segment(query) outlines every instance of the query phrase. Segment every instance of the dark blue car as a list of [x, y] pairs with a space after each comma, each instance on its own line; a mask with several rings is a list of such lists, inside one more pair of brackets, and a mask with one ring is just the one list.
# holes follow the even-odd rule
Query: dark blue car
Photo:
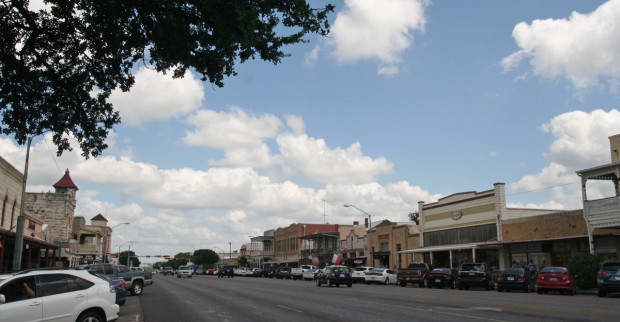
[[326, 284], [330, 287], [334, 285], [338, 286], [342, 284], [348, 287], [352, 287], [352, 273], [350, 268], [345, 266], [334, 265], [332, 266], [326, 266], [321, 272], [316, 275], [316, 285], [321, 286], [322, 284]]
[[616, 292], [620, 292], [620, 262], [607, 262], [609, 263], [604, 263], [599, 271], [597, 279], [598, 293], [599, 297], [604, 297], [607, 293]]

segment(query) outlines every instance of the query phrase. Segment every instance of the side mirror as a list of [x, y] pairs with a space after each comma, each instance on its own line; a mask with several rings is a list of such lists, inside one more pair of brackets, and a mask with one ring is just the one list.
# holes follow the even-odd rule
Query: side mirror
[[5, 295], [4, 294], [0, 294], [0, 304], [4, 304], [6, 301]]

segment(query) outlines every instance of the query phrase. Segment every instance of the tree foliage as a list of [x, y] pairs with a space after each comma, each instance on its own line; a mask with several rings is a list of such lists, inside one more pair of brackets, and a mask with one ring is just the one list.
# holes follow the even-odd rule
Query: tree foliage
[[110, 130], [122, 120], [108, 100], [114, 88], [129, 91], [135, 81], [131, 71], [138, 64], [144, 64], [160, 72], [172, 71], [174, 77], [182, 77], [189, 68], [201, 75], [201, 79], [222, 87], [224, 77], [236, 75], [234, 64], [256, 58], [277, 64], [288, 55], [282, 51], [282, 46], [304, 42], [304, 36], [310, 33], [325, 35], [329, 32], [328, 13], [335, 9], [331, 4], [316, 10], [303, 0], [254, 1], [250, 0], [213, 0], [191, 1], [154, 0], [45, 0], [51, 9], [35, 12], [28, 9], [29, 0], [0, 0], [0, 93], [1, 133], [14, 136], [18, 144], [24, 144], [29, 137], [52, 131], [58, 154], [71, 149], [67, 135], [72, 134], [78, 141], [84, 157], [99, 156], [106, 147], [105, 140]]
[[238, 261], [240, 267], [246, 267], [248, 263], [248, 258], [247, 260], [246, 256], [241, 256]]
[[208, 249], [201, 249], [194, 251], [193, 257], [194, 259], [194, 263], [200, 265], [207, 267], [213, 267], [213, 263], [214, 264], [220, 260], [219, 255], [218, 257], [217, 253], [212, 250]]
[[410, 212], [408, 215], [410, 221], [413, 221], [417, 223], [415, 224], [419, 224], [419, 211], [414, 211], [416, 212]]
[[567, 266], [572, 274], [577, 276], [577, 284], [580, 289], [586, 289], [595, 288], [597, 284], [596, 280], [603, 258], [589, 253], [577, 253], [579, 254], [572, 255]]
[[[124, 251], [119, 254], [119, 265], [126, 265], [130, 267], [139, 267], [141, 263], [140, 261], [133, 251]], [[130, 265], [128, 265], [128, 255], [129, 257]]]

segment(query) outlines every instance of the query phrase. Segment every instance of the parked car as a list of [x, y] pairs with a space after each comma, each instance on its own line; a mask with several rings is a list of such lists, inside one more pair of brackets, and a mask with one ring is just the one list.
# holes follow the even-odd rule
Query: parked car
[[348, 287], [352, 287], [352, 281], [351, 270], [349, 267], [337, 265], [330, 266], [326, 266], [321, 272], [316, 275], [316, 285], [320, 287], [322, 284], [326, 284], [330, 287], [334, 285], [338, 286], [342, 284]]
[[364, 282], [365, 282], [365, 273], [373, 269], [373, 267], [357, 267], [353, 269], [352, 276], [353, 283]]
[[99, 277], [109, 282], [109, 284], [115, 288], [116, 296], [116, 303], [120, 306], [124, 305], [126, 302], [126, 298], [128, 294], [127, 287], [127, 285], [123, 279], [119, 278], [115, 279], [104, 275], [96, 274], [94, 275], [98, 277]]
[[227, 265], [219, 268], [218, 273], [218, 277], [220, 278], [224, 278], [222, 277], [226, 276], [229, 278], [233, 278], [234, 276], [234, 266]]
[[234, 275], [239, 276], [247, 276], [252, 275], [252, 273], [250, 269], [246, 267], [240, 267], [235, 269], [234, 270]]
[[416, 262], [408, 264], [407, 268], [399, 268], [397, 272], [397, 279], [399, 284], [403, 287], [405, 287], [407, 283], [417, 284], [421, 287], [425, 286], [424, 285], [425, 279], [426, 274], [431, 270], [430, 265], [423, 263], [414, 263]]
[[92, 264], [85, 267], [87, 270], [113, 278], [122, 278], [127, 284], [127, 288], [131, 293], [133, 295], [142, 295], [144, 287], [151, 285], [153, 282], [152, 274], [150, 272], [140, 271], [131, 271], [126, 265], [114, 265], [106, 263], [99, 264]]
[[306, 269], [303, 274], [302, 276], [303, 280], [314, 280], [318, 271], [320, 270], [316, 269]]
[[457, 282], [457, 287], [459, 290], [468, 289], [472, 286], [478, 286], [486, 288], [488, 290], [494, 289], [494, 286], [490, 272], [486, 264], [482, 263], [463, 263], [460, 268], [458, 273]]
[[557, 290], [561, 292], [566, 291], [572, 295], [576, 294], [576, 281], [574, 276], [570, 272], [567, 268], [563, 267], [544, 267], [540, 272], [537, 278], [537, 288], [538, 294], [546, 293], [550, 290]]
[[604, 297], [607, 293], [614, 292], [620, 292], [620, 262], [607, 262], [609, 263], [604, 263], [598, 273], [597, 281], [598, 295], [600, 297]]
[[302, 265], [298, 268], [292, 268], [291, 271], [292, 280], [303, 279], [303, 275], [305, 271], [306, 270], [311, 269], [315, 269], [319, 268], [313, 265]]
[[281, 279], [291, 279], [292, 277], [291, 272], [291, 268], [289, 267], [281, 267], [277, 270], [276, 274], [276, 278]]
[[193, 268], [189, 266], [180, 266], [177, 271], [177, 278], [187, 277], [188, 278], [192, 278], [193, 272]]
[[175, 274], [175, 270], [171, 267], [165, 267], [163, 271], [163, 274], [164, 276], [169, 275], [173, 276]]
[[365, 272], [365, 283], [367, 284], [376, 283], [388, 285], [389, 284], [397, 284], [397, 276], [395, 271], [389, 269], [379, 268], [373, 268], [372, 270]]
[[528, 269], [518, 268], [509, 268], [502, 271], [498, 277], [497, 284], [497, 288], [498, 292], [502, 292], [504, 290], [509, 291], [512, 289], [518, 289], [522, 290], [528, 294], [533, 288], [532, 281]]
[[208, 269], [206, 271], [206, 275], [217, 275], [217, 269], [213, 268]]
[[428, 288], [436, 287], [440, 288], [444, 287], [449, 287], [453, 289], [456, 288], [457, 273], [453, 269], [449, 268], [435, 268], [428, 273], [425, 277], [425, 281]]
[[252, 270], [252, 276], [255, 277], [263, 277], [263, 270], [260, 268], [255, 268], [253, 269]]
[[194, 275], [205, 275], [205, 271], [201, 268], [199, 268], [194, 271]]
[[110, 285], [108, 281], [93, 275], [86, 270], [64, 269], [42, 269], [38, 270], [27, 270], [15, 274], [0, 276], [0, 314], [2, 321], [10, 321], [14, 322], [27, 321], [54, 320], [63, 315], [63, 320], [80, 322], [93, 321], [109, 321], [118, 319], [119, 306], [116, 302], [115, 287]]

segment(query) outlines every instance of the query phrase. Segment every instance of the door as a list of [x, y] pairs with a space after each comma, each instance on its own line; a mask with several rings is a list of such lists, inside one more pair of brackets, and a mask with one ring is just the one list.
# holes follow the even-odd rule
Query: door
[[36, 289], [33, 276], [28, 277], [18, 278], [7, 283], [0, 287], [0, 294], [4, 294], [6, 302], [0, 305], [0, 321], [42, 321], [43, 316], [41, 299], [36, 293]]

